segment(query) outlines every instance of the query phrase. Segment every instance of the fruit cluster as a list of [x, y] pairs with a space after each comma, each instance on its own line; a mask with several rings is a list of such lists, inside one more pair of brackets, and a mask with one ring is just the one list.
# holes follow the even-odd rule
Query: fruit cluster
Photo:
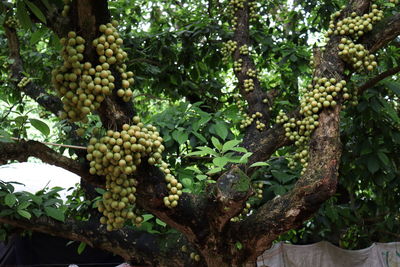
[[[201, 257], [200, 255], [195, 252], [191, 252], [190, 254], [190, 258], [193, 260], [198, 261], [200, 261]], [[186, 245], [184, 245], [181, 247], [181, 251], [185, 253], [189, 252], [188, 251], [188, 249]]]
[[256, 120], [256, 129], [258, 129], [260, 131], [264, 130], [266, 126], [265, 124], [258, 120]]
[[[334, 78], [320, 78], [314, 77], [314, 84], [308, 85], [307, 90], [302, 91], [302, 97], [300, 101], [300, 113], [304, 117], [301, 119], [289, 118], [281, 112], [277, 118], [277, 122], [282, 123], [285, 129], [286, 135], [290, 140], [294, 141], [297, 149], [293, 158], [297, 160], [302, 164], [303, 167], [302, 174], [308, 165], [308, 153], [307, 146], [311, 135], [314, 130], [319, 124], [318, 120], [320, 111], [324, 108], [335, 107], [337, 104], [336, 100], [339, 94], [339, 93], [343, 94], [343, 98], [346, 99], [351, 98], [347, 88], [345, 87], [346, 83], [344, 80], [338, 81]], [[289, 167], [294, 168], [296, 164], [294, 161], [289, 161]]]
[[254, 120], [254, 119], [263, 117], [261, 116], [263, 115], [259, 112], [257, 112], [255, 113], [250, 116], [246, 114], [245, 117], [246, 118], [241, 121], [241, 123], [240, 128], [242, 129], [247, 127], [251, 125], [251, 124]]
[[369, 51], [361, 44], [355, 44], [352, 40], [345, 38], [341, 38], [341, 42], [338, 46], [340, 50], [339, 55], [345, 61], [349, 64], [351, 64], [356, 71], [361, 71], [366, 70], [371, 71], [377, 66], [377, 62], [375, 60], [375, 56], [369, 53]]
[[133, 220], [134, 223], [139, 224], [142, 220], [132, 211], [135, 206], [137, 180], [133, 179], [131, 175], [135, 173], [138, 165], [142, 162], [142, 159], [146, 159], [150, 165], [159, 164], [161, 169], [165, 175], [165, 179], [168, 184], [169, 196], [164, 198], [164, 202], [167, 207], [176, 207], [178, 203], [179, 197], [182, 193], [182, 186], [170, 172], [166, 163], [162, 161], [161, 154], [165, 148], [162, 144], [162, 139], [154, 126], [141, 124], [139, 116], [133, 118], [134, 125], [124, 124], [121, 132], [110, 130], [107, 131], [107, 135], [99, 139], [95, 138], [91, 138], [87, 150], [87, 160], [91, 162], [89, 172], [94, 175], [105, 175], [106, 179], [106, 187], [107, 191], [103, 195], [103, 200], [99, 202], [99, 210], [103, 215], [101, 222], [107, 224], [107, 230], [120, 229], [126, 220]]
[[259, 183], [255, 183], [254, 182], [253, 187], [257, 195], [257, 198], [262, 199], [263, 197], [263, 189], [262, 191], [264, 184], [261, 182], [257, 182]]
[[352, 12], [349, 17], [346, 17], [341, 20], [335, 21], [340, 15], [341, 11], [336, 12], [331, 16], [331, 20], [327, 34], [328, 37], [333, 34], [338, 35], [344, 35], [348, 38], [342, 37], [339, 46], [340, 51], [339, 55], [342, 59], [352, 66], [355, 70], [359, 72], [367, 70], [368, 71], [372, 71], [377, 65], [374, 55], [370, 55], [368, 50], [361, 44], [356, 43], [357, 39], [373, 29], [373, 25], [383, 19], [383, 11], [378, 9], [378, 5], [374, 4], [371, 7], [371, 12], [359, 16], [356, 12]]
[[242, 55], [248, 55], [249, 53], [249, 49], [247, 45], [245, 43], [244, 45], [239, 47], [239, 53]]
[[80, 78], [84, 71], [89, 71], [92, 65], [88, 62], [84, 64], [82, 63], [84, 59], [83, 53], [85, 49], [85, 39], [78, 35], [73, 31], [69, 31], [67, 38], [61, 38], [60, 42], [63, 46], [61, 54], [64, 61], [62, 66], [55, 68], [52, 72], [52, 81], [58, 94], [62, 97], [63, 107], [65, 111], [59, 116], [63, 119], [68, 118], [72, 121], [87, 121], [86, 116], [93, 110], [99, 107], [101, 102], [105, 98], [102, 96], [97, 97], [87, 88], [83, 88], [81, 81], [85, 83], [88, 88], [88, 83]]
[[244, 84], [243, 84], [245, 92], [250, 92], [254, 90], [255, 88], [254, 84], [254, 80], [252, 79], [245, 79], [244, 82]]
[[250, 1], [252, 2], [248, 2], [249, 10], [250, 11], [249, 16], [249, 20], [250, 22], [254, 22], [258, 20], [259, 19], [261, 15], [259, 13], [258, 15], [257, 8], [257, 1]]
[[117, 91], [117, 95], [121, 97], [125, 101], [129, 101], [133, 93], [128, 87], [133, 83], [133, 72], [126, 72], [126, 65], [122, 64], [128, 55], [121, 48], [123, 41], [116, 30], [117, 22], [115, 21], [106, 25], [100, 25], [99, 31], [105, 33], [93, 41], [93, 43], [99, 56], [99, 65], [93, 66], [91, 62], [84, 62], [85, 40], [73, 31], [69, 32], [67, 38], [62, 38], [60, 41], [63, 46], [61, 54], [64, 61], [63, 65], [53, 70], [52, 75], [52, 80], [58, 94], [62, 97], [63, 107], [65, 111], [59, 116], [63, 119], [68, 118], [72, 121], [87, 121], [87, 115], [91, 112], [97, 109], [107, 96], [111, 95], [116, 86], [116, 79], [111, 71], [111, 65], [115, 65], [122, 79], [121, 86], [122, 88]]
[[246, 73], [249, 77], [256, 78], [257, 76], [257, 72], [255, 70], [249, 69], [248, 69]]
[[5, 21], [5, 25], [6, 25], [11, 28], [17, 29], [20, 28], [20, 24], [18, 19], [14, 16], [8, 16], [6, 20]]
[[67, 17], [69, 13], [71, 6], [70, 7], [71, 1], [72, 0], [65, 0], [63, 1], [64, 3], [63, 9], [61, 13], [61, 14], [63, 17]]
[[25, 87], [29, 82], [30, 84], [31, 78], [25, 77], [24, 77], [19, 81], [20, 82], [16, 85], [20, 88], [21, 88]]
[[240, 58], [236, 61], [235, 61], [233, 65], [234, 65], [234, 71], [239, 72], [241, 71], [242, 67], [243, 59]]
[[232, 222], [237, 222], [241, 220], [250, 212], [251, 204], [248, 202], [246, 202], [246, 204], [244, 208], [241, 213], [237, 216], [234, 217], [229, 220]]
[[371, 12], [363, 15], [359, 17], [356, 12], [351, 13], [351, 16], [338, 21], [335, 26], [334, 19], [339, 16], [340, 16], [340, 12], [337, 12], [332, 15], [331, 21], [329, 27], [328, 33], [327, 31], [328, 36], [332, 34], [339, 35], [347, 35], [351, 37], [356, 40], [367, 32], [372, 30], [375, 23], [379, 21], [383, 18], [383, 11], [378, 9], [378, 7], [375, 3], [371, 7]]
[[228, 62], [230, 55], [234, 53], [237, 48], [237, 42], [232, 40], [228, 40], [227, 42], [223, 43], [223, 48], [222, 46], [221, 52], [223, 56], [223, 62], [226, 64]]
[[131, 99], [133, 93], [129, 88], [133, 83], [134, 81], [132, 72], [126, 72], [126, 65], [122, 63], [127, 59], [127, 53], [122, 50], [121, 46], [123, 43], [116, 28], [118, 24], [115, 20], [111, 23], [107, 23], [106, 25], [99, 25], [99, 31], [103, 34], [99, 37], [93, 40], [92, 44], [96, 49], [99, 56], [99, 62], [103, 64], [106, 63], [110, 65], [116, 65], [116, 69], [120, 72], [121, 79], [122, 77], [121, 88], [117, 90], [117, 95], [127, 102]]

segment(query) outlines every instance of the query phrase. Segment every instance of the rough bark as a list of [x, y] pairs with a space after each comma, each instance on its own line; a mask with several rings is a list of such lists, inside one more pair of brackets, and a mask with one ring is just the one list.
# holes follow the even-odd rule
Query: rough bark
[[[258, 119], [265, 124], [267, 129], [270, 120], [269, 109], [272, 104], [272, 100], [276, 95], [277, 91], [273, 90], [267, 94], [261, 87], [260, 80], [256, 77], [251, 77], [247, 74], [248, 70], [258, 71], [250, 55], [245, 55], [240, 53], [239, 48], [244, 45], [251, 47], [249, 29], [249, 2], [244, 0], [244, 8], [239, 8], [234, 15], [237, 19], [237, 23], [234, 35], [233, 40], [237, 42], [237, 48], [234, 53], [233, 56], [234, 61], [242, 60], [242, 66], [240, 71], [234, 70], [235, 74], [238, 80], [239, 89], [241, 94], [247, 102], [248, 105], [247, 112], [250, 116], [258, 111], [264, 116]], [[246, 140], [255, 136], [259, 136], [262, 134], [256, 128], [255, 120], [246, 130], [244, 140], [246, 144]], [[244, 79], [252, 79], [254, 83], [254, 90], [247, 92], [244, 87]], [[270, 99], [267, 103], [263, 103], [264, 98]]]
[[86, 221], [77, 221], [70, 218], [64, 222], [57, 221], [47, 217], [42, 216], [28, 220], [9, 217], [0, 217], [0, 222], [15, 227], [65, 238], [71, 240], [83, 242], [90, 246], [108, 251], [116, 254], [124, 258], [127, 262], [146, 263], [155, 266], [202, 266], [196, 264], [189, 259], [188, 255], [183, 254], [177, 246], [187, 243], [181, 235], [169, 235], [168, 238], [176, 241], [176, 246], [166, 248], [161, 246], [165, 242], [166, 236], [150, 234], [144, 231], [140, 231], [127, 227], [121, 230], [111, 232], [107, 232], [104, 226], [92, 220]]

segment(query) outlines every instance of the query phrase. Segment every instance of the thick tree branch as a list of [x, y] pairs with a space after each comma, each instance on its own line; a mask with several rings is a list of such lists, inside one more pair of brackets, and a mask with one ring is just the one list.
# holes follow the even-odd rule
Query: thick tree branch
[[[263, 100], [266, 98], [272, 99], [275, 94], [270, 94], [268, 98], [266, 93], [261, 88], [260, 82], [257, 76], [250, 76], [248, 73], [249, 70], [253, 71], [257, 70], [253, 60], [252, 59], [250, 54], [244, 54], [240, 52], [240, 48], [243, 46], [250, 48], [249, 22], [250, 18], [249, 5], [250, 1], [244, 1], [244, 8], [238, 8], [234, 15], [237, 20], [236, 28], [234, 32], [233, 40], [237, 42], [237, 48], [233, 54], [233, 58], [235, 62], [241, 61], [241, 65], [240, 71], [234, 70], [236, 77], [237, 77], [241, 95], [245, 98], [248, 104], [248, 109], [247, 111], [250, 116], [259, 111], [263, 116], [262, 118], [258, 118], [259, 121], [268, 124], [270, 119], [269, 116], [269, 108], [272, 103], [268, 102], [263, 104]], [[260, 135], [260, 132], [256, 128], [255, 120], [246, 130], [244, 140]], [[254, 90], [246, 91], [244, 85], [246, 80], [252, 80], [254, 85]]]
[[30, 156], [40, 159], [44, 162], [63, 168], [74, 173], [78, 175], [89, 182], [96, 185], [103, 185], [104, 177], [94, 176], [89, 174], [87, 166], [84, 165], [70, 158], [66, 157], [51, 149], [45, 145], [39, 142], [35, 141], [30, 141], [20, 140], [14, 143], [6, 143], [0, 142], [0, 161], [15, 160], [23, 162], [27, 160]]
[[91, 246], [114, 253], [122, 257], [128, 262], [133, 261], [146, 263], [155, 266], [195, 266], [192, 261], [190, 262], [188, 256], [181, 253], [177, 246], [183, 243], [181, 235], [168, 237], [173, 238], [177, 240], [176, 245], [167, 249], [162, 247], [163, 240], [163, 236], [159, 235], [154, 235], [144, 231], [140, 231], [126, 227], [120, 231], [107, 232], [104, 226], [91, 220], [87, 221], [78, 221], [71, 219], [67, 219], [64, 223], [42, 216], [38, 218], [33, 217], [29, 220], [6, 217], [0, 217], [0, 223], [7, 224], [19, 228], [39, 232], [72, 240], [83, 242]]
[[[257, 256], [270, 246], [273, 240], [279, 235], [300, 225], [314, 213], [322, 203], [335, 193], [336, 188], [341, 151], [339, 124], [339, 115], [341, 107], [340, 104], [333, 108], [324, 109], [319, 116], [319, 125], [312, 135], [310, 143], [310, 158], [305, 173], [298, 181], [293, 190], [266, 203], [251, 215], [241, 222], [232, 224], [230, 231], [231, 236], [239, 236], [240, 241], [245, 245], [241, 256], [247, 260], [255, 261]], [[345, 79], [345, 65], [338, 54], [338, 45], [340, 41], [340, 36], [332, 36], [326, 47], [326, 51], [322, 54], [314, 73], [315, 77], [325, 77], [340, 80]], [[354, 12], [361, 15], [367, 10], [370, 4], [368, 0], [352, 0], [343, 14]]]

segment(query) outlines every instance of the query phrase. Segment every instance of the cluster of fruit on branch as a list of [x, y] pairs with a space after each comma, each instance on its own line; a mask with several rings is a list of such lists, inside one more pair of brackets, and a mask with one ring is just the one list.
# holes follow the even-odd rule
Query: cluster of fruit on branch
[[[62, 99], [63, 105], [65, 112], [59, 115], [63, 119], [69, 119], [74, 122], [78, 121], [87, 122], [87, 115], [99, 108], [105, 97], [110, 95], [115, 88], [119, 86], [117, 93], [124, 101], [129, 101], [133, 93], [129, 87], [133, 82], [133, 73], [126, 70], [126, 64], [123, 64], [127, 57], [127, 53], [121, 49], [123, 41], [115, 27], [119, 24], [115, 21], [106, 25], [100, 25], [99, 29], [103, 34], [94, 40], [92, 44], [96, 49], [98, 56], [98, 60], [99, 64], [95, 65], [88, 61], [84, 62], [85, 40], [74, 31], [69, 32], [67, 38], [62, 38], [60, 41], [63, 46], [62, 52], [63, 64], [52, 71], [52, 80], [57, 92]], [[115, 84], [116, 78], [110, 70], [114, 64], [122, 80], [121, 84]]]
[[[303, 174], [308, 165], [309, 152], [308, 147], [311, 135], [318, 125], [319, 113], [326, 108], [335, 107], [340, 100], [349, 100], [354, 105], [358, 104], [356, 92], [351, 92], [346, 86], [346, 80], [337, 80], [333, 77], [314, 77], [313, 82], [304, 89], [300, 90], [301, 97], [300, 102], [300, 119], [290, 118], [281, 111], [277, 117], [275, 122], [283, 124], [287, 137], [294, 142], [297, 148], [293, 158], [289, 158], [289, 167], [294, 168], [299, 161], [302, 166], [301, 174]], [[360, 37], [373, 29], [373, 25], [383, 19], [383, 11], [378, 9], [377, 4], [372, 4], [370, 12], [359, 16], [356, 12], [352, 12], [350, 16], [339, 20], [342, 10], [332, 14], [329, 29], [326, 35], [329, 42], [329, 37], [333, 35], [338, 36], [342, 36], [338, 45], [339, 50], [338, 55], [356, 71], [361, 72], [366, 70], [371, 72], [377, 65], [374, 55], [370, 54], [368, 50], [361, 44], [357, 43]]]
[[[134, 178], [138, 167], [144, 159], [151, 165], [157, 165], [164, 174], [169, 194], [163, 200], [166, 207], [173, 208], [177, 206], [179, 198], [182, 194], [182, 184], [172, 175], [167, 163], [162, 160], [162, 152], [164, 151], [163, 140], [156, 128], [151, 125], [144, 125], [138, 116], [134, 116], [132, 125], [124, 124], [121, 131], [107, 130], [106, 135], [99, 138], [92, 137], [87, 147], [87, 159], [90, 163], [89, 172], [94, 175], [101, 175], [106, 177], [106, 190], [98, 204], [98, 210], [103, 213], [100, 222], [107, 225], [109, 231], [122, 228], [128, 219], [138, 226], [143, 220], [135, 204], [138, 180]], [[130, 101], [133, 93], [130, 87], [134, 83], [133, 72], [126, 70], [127, 66], [123, 63], [127, 58], [127, 54], [121, 47], [123, 42], [116, 28], [118, 24], [115, 20], [99, 27], [100, 36], [92, 41], [92, 45], [96, 51], [98, 57], [95, 64], [84, 60], [86, 40], [71, 30], [66, 37], [61, 39], [63, 64], [52, 71], [52, 80], [57, 92], [61, 96], [65, 112], [59, 116], [63, 119], [68, 119], [74, 122], [80, 121], [84, 123], [88, 121], [87, 115], [99, 108], [102, 102], [115, 91], [117, 96], [126, 102]]]
[[163, 161], [161, 155], [165, 148], [162, 144], [162, 140], [155, 126], [142, 124], [137, 116], [133, 118], [134, 125], [124, 124], [121, 132], [118, 131], [108, 130], [106, 136], [99, 138], [91, 138], [87, 151], [87, 158], [90, 162], [90, 174], [102, 175], [106, 177], [106, 188], [107, 192], [103, 194], [103, 199], [98, 204], [98, 210], [104, 214], [100, 222], [107, 225], [107, 229], [110, 230], [122, 228], [126, 220], [132, 220], [135, 224], [139, 224], [143, 221], [142, 217], [135, 213], [136, 189], [139, 182], [134, 177], [138, 167], [145, 158], [150, 165], [157, 164], [164, 173], [169, 191], [169, 195], [164, 198], [164, 204], [168, 207], [172, 208], [177, 206], [179, 198], [182, 194], [182, 186], [172, 174], [168, 167], [168, 164]]

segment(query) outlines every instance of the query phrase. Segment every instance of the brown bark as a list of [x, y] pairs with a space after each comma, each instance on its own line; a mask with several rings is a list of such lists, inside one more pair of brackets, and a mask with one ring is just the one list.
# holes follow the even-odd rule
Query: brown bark
[[[271, 100], [276, 96], [277, 91], [270, 92], [268, 95], [261, 87], [260, 80], [256, 77], [249, 77], [247, 74], [248, 70], [258, 71], [250, 55], [245, 55], [240, 53], [239, 48], [244, 45], [246, 45], [250, 48], [251, 46], [249, 30], [249, 1], [244, 1], [244, 7], [237, 10], [234, 15], [237, 19], [236, 29], [234, 32], [233, 40], [237, 42], [237, 48], [234, 53], [233, 57], [234, 61], [242, 60], [242, 66], [240, 71], [234, 71], [237, 78], [240, 91], [240, 93], [248, 103], [247, 113], [250, 115], [259, 112], [264, 116], [258, 119], [265, 124], [267, 129], [270, 118], [269, 109], [272, 104], [270, 100], [268, 103], [263, 103], [264, 98]], [[246, 130], [244, 142], [249, 139], [262, 134], [256, 128], [255, 120]], [[254, 83], [254, 90], [247, 92], [244, 87], [244, 79], [252, 79]]]
[[107, 232], [104, 226], [92, 220], [86, 221], [76, 221], [70, 218], [64, 222], [57, 221], [45, 216], [32, 218], [29, 220], [6, 217], [0, 217], [0, 223], [8, 224], [14, 227], [26, 229], [64, 238], [71, 240], [83, 242], [90, 246], [108, 251], [120, 256], [128, 262], [145, 263], [155, 266], [202, 266], [200, 265], [195, 265], [193, 260], [191, 261], [188, 256], [179, 251], [178, 246], [187, 242], [180, 236], [169, 236], [167, 237], [176, 240], [176, 246], [165, 248], [161, 246], [166, 237], [159, 235], [150, 234], [144, 231], [138, 231], [132, 228], [127, 227], [120, 231]]

